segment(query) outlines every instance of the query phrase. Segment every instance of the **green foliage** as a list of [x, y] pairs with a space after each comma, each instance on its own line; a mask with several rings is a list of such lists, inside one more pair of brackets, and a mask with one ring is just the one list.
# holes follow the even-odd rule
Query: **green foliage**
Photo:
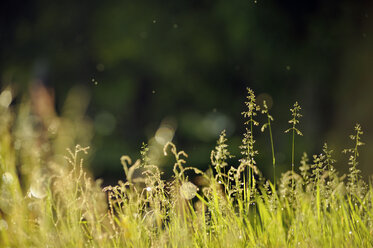
[[[359, 147], [363, 144], [361, 140], [362, 131], [360, 125], [356, 125], [355, 134], [350, 137], [356, 144], [343, 152], [350, 154], [349, 163], [351, 169], [346, 183], [345, 176], [339, 176], [334, 167], [336, 163], [332, 152], [325, 143], [321, 154], [313, 156], [312, 163], [305, 152], [299, 164], [300, 175], [294, 169], [281, 175], [278, 186], [263, 178], [255, 160], [258, 151], [254, 148], [255, 140], [250, 126], [243, 137], [242, 158], [235, 163], [228, 149], [226, 134], [223, 130], [211, 155], [211, 167], [206, 172], [187, 165], [187, 154], [169, 141], [164, 147], [164, 156], [172, 155], [175, 159], [172, 180], [165, 181], [159, 168], [149, 157], [149, 147], [143, 143], [140, 154], [141, 158], [134, 162], [127, 155], [120, 158], [126, 178], [125, 182], [119, 181], [117, 185], [101, 188], [100, 183], [91, 180], [84, 167], [82, 155], [88, 153], [88, 147], [77, 145], [74, 150], [68, 150], [64, 161], [50, 150], [44, 150], [43, 145], [52, 146], [59, 136], [42, 139], [42, 145], [37, 145], [36, 140], [48, 133], [48, 129], [39, 131], [39, 136], [32, 136], [26, 145], [16, 146], [17, 133], [27, 125], [32, 129], [35, 123], [25, 122], [12, 129], [14, 120], [20, 118], [21, 112], [16, 115], [1, 93], [0, 103], [0, 199], [0, 247], [336, 247], [371, 247], [373, 243], [372, 207], [373, 189], [363, 182], [358, 167]], [[255, 102], [255, 94], [249, 89], [248, 111], [243, 115], [249, 119], [247, 125], [259, 123], [253, 119], [259, 109]], [[296, 102], [292, 110], [291, 131], [298, 133], [297, 127], [300, 107]], [[269, 130], [272, 119], [265, 104], [264, 109]], [[19, 174], [21, 164], [27, 164], [28, 168]], [[56, 130], [73, 136], [66, 128]], [[245, 171], [248, 167], [252, 172], [249, 177], [245, 177]], [[272, 152], [273, 141], [271, 136]]]
[[350, 135], [350, 138], [355, 144], [353, 148], [345, 149], [342, 152], [346, 154], [350, 153], [348, 165], [351, 167], [349, 169], [350, 173], [348, 176], [348, 180], [347, 187], [352, 194], [361, 196], [360, 197], [364, 197], [362, 193], [365, 187], [364, 183], [361, 179], [361, 174], [360, 176], [361, 171], [357, 168], [358, 163], [359, 151], [359, 147], [364, 145], [364, 144], [361, 140], [361, 136], [363, 132], [360, 125], [356, 124], [354, 129], [356, 133], [354, 135]]

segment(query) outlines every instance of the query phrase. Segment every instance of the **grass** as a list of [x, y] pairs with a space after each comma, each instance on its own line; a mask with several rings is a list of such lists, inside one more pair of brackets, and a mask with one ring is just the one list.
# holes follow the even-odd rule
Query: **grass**
[[[141, 158], [133, 162], [127, 155], [121, 158], [126, 181], [102, 188], [99, 181], [93, 181], [83, 165], [83, 159], [89, 148], [77, 145], [73, 150], [68, 149], [65, 158], [61, 159], [61, 147], [66, 136], [76, 141], [79, 132], [74, 131], [79, 123], [64, 120], [59, 123], [57, 131], [35, 126], [29, 107], [30, 103], [21, 104], [17, 108], [10, 106], [11, 93], [8, 88], [0, 96], [0, 247], [373, 247], [373, 209], [372, 205], [373, 189], [362, 180], [358, 166], [359, 150], [363, 144], [361, 138], [363, 134], [361, 127], [357, 124], [351, 137], [351, 148], [342, 151], [348, 155], [349, 173], [346, 177], [338, 174], [332, 152], [325, 143], [321, 154], [310, 157], [304, 153], [297, 169], [294, 155], [296, 134], [301, 134], [298, 128], [301, 107], [296, 102], [291, 110], [290, 131], [292, 138], [292, 170], [270, 180], [263, 177], [256, 163], [255, 139], [253, 130], [259, 125], [257, 119], [260, 109], [252, 90], [248, 90], [247, 110], [243, 114], [246, 127], [241, 146], [241, 156], [234, 165], [229, 163], [233, 158], [228, 149], [226, 133], [222, 131], [215, 148], [211, 152], [211, 163], [208, 170], [203, 171], [187, 165], [187, 154], [169, 142], [164, 146], [164, 155], [174, 157], [173, 179], [168, 181], [162, 180], [162, 173], [149, 157], [149, 148], [145, 143], [141, 149]], [[272, 133], [273, 119], [265, 103], [262, 113], [267, 121], [262, 127], [262, 131], [268, 130], [274, 170], [276, 165]], [[40, 123], [45, 123], [46, 128], [53, 124], [53, 118], [42, 116]], [[192, 172], [193, 178], [188, 177]]]

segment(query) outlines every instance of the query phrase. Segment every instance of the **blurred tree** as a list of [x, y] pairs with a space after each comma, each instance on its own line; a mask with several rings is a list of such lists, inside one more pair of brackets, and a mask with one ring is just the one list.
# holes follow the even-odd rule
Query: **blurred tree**
[[[259, 93], [258, 99], [269, 99], [274, 103], [272, 111], [275, 118], [274, 133], [278, 153], [278, 160], [284, 170], [290, 165], [288, 138], [282, 134], [287, 125], [287, 109], [298, 99], [305, 110], [302, 125], [305, 135], [298, 143], [300, 153], [305, 149], [318, 153], [324, 140], [328, 135], [339, 148], [341, 140], [331, 131], [339, 127], [338, 134], [350, 133], [345, 129], [353, 126], [352, 121], [361, 121], [363, 126], [369, 129], [373, 121], [367, 113], [373, 108], [367, 93], [372, 90], [369, 53], [372, 49], [372, 5], [370, 1], [305, 1], [286, 0], [282, 1], [204, 0], [166, 2], [162, 1], [57, 1], [12, 1], [6, 0], [1, 2], [0, 13], [0, 80], [3, 85], [14, 84], [24, 86], [37, 79], [55, 89], [57, 110], [60, 110], [69, 88], [77, 84], [84, 85], [92, 97], [88, 112], [95, 126], [94, 146], [96, 151], [93, 163], [97, 176], [113, 177], [120, 168], [118, 161], [121, 154], [137, 156], [141, 142], [152, 138], [164, 119], [174, 119], [176, 124], [175, 141], [191, 155], [189, 161], [195, 165], [206, 166], [209, 158], [207, 151], [212, 148], [221, 128], [227, 128], [232, 144], [237, 146], [243, 132], [240, 113], [244, 108], [245, 87], [249, 86]], [[267, 174], [271, 168], [270, 156], [261, 153], [262, 169]], [[258, 139], [258, 145], [266, 149], [266, 139]], [[238, 148], [232, 147], [234, 153], [238, 154]], [[346, 104], [349, 117], [345, 116]], [[348, 96], [350, 104], [345, 103]]]

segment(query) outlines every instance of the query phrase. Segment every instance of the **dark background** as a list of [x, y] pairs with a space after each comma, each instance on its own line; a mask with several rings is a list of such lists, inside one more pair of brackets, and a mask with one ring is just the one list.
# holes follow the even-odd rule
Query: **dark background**
[[[227, 129], [232, 152], [239, 157], [239, 146], [243, 130], [241, 112], [245, 110], [244, 103], [247, 87], [254, 89], [259, 99], [273, 102], [271, 112], [275, 119], [273, 124], [277, 162], [281, 172], [290, 168], [290, 136], [283, 133], [290, 117], [289, 108], [297, 99], [303, 108], [304, 117], [299, 125], [305, 136], [296, 138], [296, 160], [299, 161], [302, 152], [320, 153], [322, 145], [327, 139], [339, 161], [338, 168], [346, 173], [346, 158], [340, 153], [340, 149], [352, 146], [347, 136], [352, 133], [355, 122], [361, 123], [365, 133], [362, 140], [367, 143], [361, 154], [361, 168], [366, 176], [373, 172], [371, 162], [373, 151], [373, 105], [371, 101], [373, 90], [373, 2], [345, 0], [315, 1], [220, 0], [146, 1], [115, 0], [109, 1], [53, 1], [3, 0], [0, 4], [0, 81], [3, 88], [9, 85], [16, 86], [19, 92], [26, 91], [37, 81], [54, 90], [56, 110], [60, 112], [70, 89], [79, 86], [78, 92], [91, 97], [86, 112], [93, 129], [91, 165], [96, 177], [104, 177], [107, 183], [123, 177], [119, 160], [122, 153], [137, 158], [143, 140], [152, 146], [154, 160], [159, 157], [161, 144], [171, 137], [178, 146], [189, 154], [188, 164], [205, 168], [209, 165], [209, 153], [222, 129]], [[257, 132], [258, 166], [267, 175], [271, 175], [271, 162], [268, 135]]]

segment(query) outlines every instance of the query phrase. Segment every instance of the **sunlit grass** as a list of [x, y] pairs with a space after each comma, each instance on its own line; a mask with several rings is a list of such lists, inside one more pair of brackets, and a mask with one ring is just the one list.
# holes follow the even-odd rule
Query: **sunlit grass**
[[145, 144], [141, 147], [141, 158], [133, 162], [127, 155], [120, 158], [126, 180], [115, 185], [102, 188], [99, 182], [93, 181], [83, 165], [83, 158], [90, 148], [78, 145], [72, 150], [60, 150], [63, 144], [69, 146], [72, 141], [80, 141], [79, 124], [71, 120], [84, 120], [76, 116], [61, 117], [58, 122], [50, 116], [39, 117], [45, 128], [36, 127], [27, 102], [16, 107], [10, 106], [12, 97], [10, 90], [0, 96], [0, 247], [372, 247], [373, 189], [362, 180], [358, 164], [359, 150], [363, 144], [361, 127], [357, 124], [351, 137], [351, 145], [345, 150], [350, 168], [348, 176], [340, 176], [335, 168], [337, 164], [327, 144], [323, 146], [321, 154], [313, 155], [311, 160], [305, 152], [299, 164], [295, 161], [294, 152], [296, 148], [295, 135], [300, 133], [296, 126], [299, 122], [300, 107], [297, 102], [291, 110], [291, 127], [287, 131], [292, 133], [291, 170], [279, 176], [275, 174], [270, 181], [263, 177], [255, 159], [258, 152], [255, 147], [254, 129], [259, 128], [258, 115], [262, 113], [266, 121], [261, 131], [269, 131], [272, 163], [275, 170], [276, 164], [272, 131], [274, 118], [269, 114], [266, 103], [261, 113], [253, 91], [248, 89], [247, 110], [242, 113], [246, 119], [240, 157], [234, 162], [227, 143], [226, 132], [222, 131], [215, 147], [210, 154], [211, 162], [208, 169], [204, 171], [188, 166], [188, 155], [169, 141], [164, 147], [164, 156], [171, 156], [174, 161], [172, 180], [165, 181], [159, 168], [149, 157], [150, 148]]

